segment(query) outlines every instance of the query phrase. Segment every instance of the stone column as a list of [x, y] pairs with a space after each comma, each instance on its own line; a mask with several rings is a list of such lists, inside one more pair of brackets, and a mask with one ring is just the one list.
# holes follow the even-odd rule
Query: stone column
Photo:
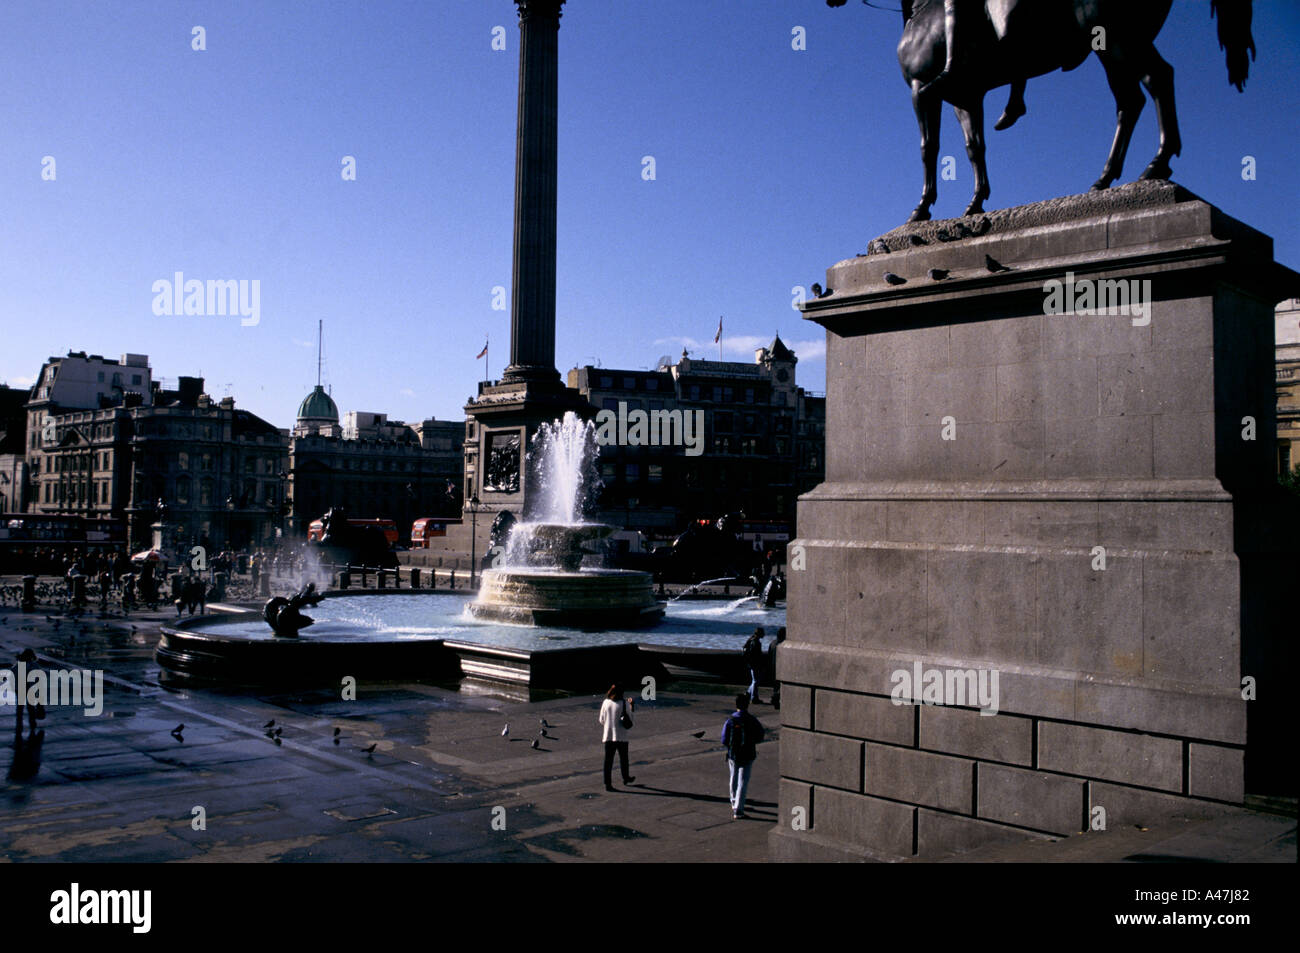
[[507, 380], [549, 382], [558, 378], [554, 365], [555, 329], [557, 136], [557, 61], [559, 21], [564, 0], [515, 0], [519, 10], [520, 52], [512, 290], [512, 328], [510, 364], [504, 373]]

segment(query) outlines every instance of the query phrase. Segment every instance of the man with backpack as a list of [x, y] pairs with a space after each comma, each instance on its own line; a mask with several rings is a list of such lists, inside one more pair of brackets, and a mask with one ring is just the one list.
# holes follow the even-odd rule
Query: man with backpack
[[737, 708], [724, 724], [721, 740], [727, 751], [727, 760], [729, 768], [729, 788], [733, 819], [745, 819], [744, 805], [753, 763], [756, 757], [756, 745], [763, 741], [764, 729], [760, 722], [748, 712], [750, 697], [744, 692], [737, 694], [735, 701]]

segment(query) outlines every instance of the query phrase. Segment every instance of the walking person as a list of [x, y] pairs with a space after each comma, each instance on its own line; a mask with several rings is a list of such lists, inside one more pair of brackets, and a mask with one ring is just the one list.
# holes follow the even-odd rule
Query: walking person
[[633, 726], [629, 704], [618, 686], [613, 684], [606, 693], [597, 719], [603, 727], [604, 755], [603, 777], [606, 791], [614, 791], [611, 778], [614, 756], [617, 751], [624, 785], [629, 785], [636, 780], [629, 773], [627, 733]]
[[729, 790], [733, 819], [745, 819], [744, 806], [757, 746], [764, 738], [764, 729], [760, 722], [748, 712], [750, 697], [744, 693], [740, 693], [735, 697], [736, 709], [724, 724], [721, 739], [726, 750], [729, 770]]
[[751, 702], [755, 704], [762, 704], [758, 696], [758, 688], [764, 661], [762, 642], [764, 631], [761, 627], [756, 627], [754, 632], [742, 647], [742, 657], [750, 675], [750, 684], [748, 690], [748, 695]]

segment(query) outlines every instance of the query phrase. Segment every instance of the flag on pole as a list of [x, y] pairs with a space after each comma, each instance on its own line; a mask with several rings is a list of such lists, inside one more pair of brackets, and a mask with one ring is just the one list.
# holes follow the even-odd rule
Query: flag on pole
[[720, 338], [722, 333], [723, 325], [722, 317], [720, 315], [719, 323], [717, 331], [715, 335], [714, 343], [720, 343]]
[[487, 354], [488, 350], [488, 344], [485, 339], [485, 344], [483, 349], [479, 353], [476, 357], [476, 359], [482, 359]]

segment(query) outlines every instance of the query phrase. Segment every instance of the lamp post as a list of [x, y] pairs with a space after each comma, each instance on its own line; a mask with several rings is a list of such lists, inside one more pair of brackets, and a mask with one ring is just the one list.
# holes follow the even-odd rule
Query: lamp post
[[488, 508], [479, 501], [478, 495], [473, 495], [467, 504], [471, 515], [472, 528], [471, 537], [471, 576], [470, 589], [477, 589], [476, 577], [477, 573], [476, 528], [477, 514]]
[[226, 547], [227, 551], [234, 552], [232, 533], [233, 514], [235, 509], [235, 501], [232, 494], [225, 500], [225, 508], [227, 517], [226, 522]]

